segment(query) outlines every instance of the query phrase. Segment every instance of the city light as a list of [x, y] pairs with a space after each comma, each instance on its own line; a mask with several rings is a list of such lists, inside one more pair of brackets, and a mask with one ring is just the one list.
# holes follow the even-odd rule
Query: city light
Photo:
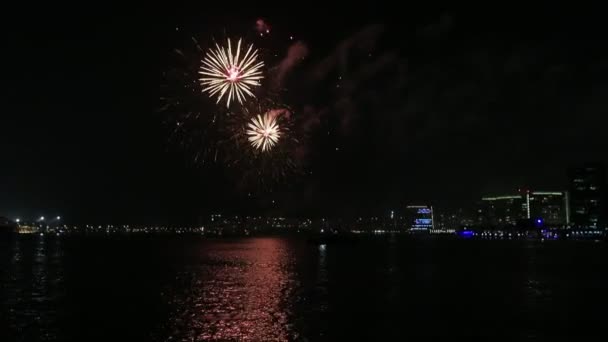
[[44, 215], [43, 217], [42, 215], [39, 219], [39, 221], [44, 221], [45, 219]]
[[15, 222], [16, 220], [16, 223], [18, 223], [20, 222], [20, 218], [16, 218]]
[[474, 236], [474, 232], [473, 231], [465, 230], [461, 232], [461, 236], [467, 238]]
[[57, 216], [56, 219], [57, 220], [61, 220], [61, 216]]

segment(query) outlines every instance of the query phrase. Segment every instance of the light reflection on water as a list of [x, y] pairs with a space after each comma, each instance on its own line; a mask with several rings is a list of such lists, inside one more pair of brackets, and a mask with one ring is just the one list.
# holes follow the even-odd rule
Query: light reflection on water
[[608, 273], [608, 245], [568, 241], [549, 243], [506, 241], [415, 240], [396, 237], [384, 239], [371, 238], [353, 243], [320, 245], [310, 244], [303, 239], [275, 238], [213, 239], [190, 237], [76, 237], [54, 238], [29, 236], [0, 241], [0, 341], [252, 341], [421, 340], [467, 337], [477, 340], [553, 340], [559, 336], [580, 337], [594, 333], [605, 337], [600, 314], [608, 305]]
[[2, 311], [7, 314], [1, 319], [16, 332], [15, 341], [53, 341], [58, 339], [58, 304], [62, 298], [64, 281], [62, 264], [61, 241], [55, 239], [48, 241], [42, 237], [36, 237], [33, 242], [33, 251], [26, 245], [24, 251], [21, 241], [17, 240], [12, 243], [11, 260], [1, 277], [2, 295], [0, 299]]
[[246, 240], [236, 243], [227, 243], [216, 246], [210, 251], [201, 251], [202, 257], [199, 264], [194, 265], [177, 275], [175, 293], [168, 292], [173, 310], [169, 324], [171, 340], [188, 341], [197, 340], [214, 341], [236, 340], [243, 341], [284, 341], [291, 340], [296, 336], [289, 319], [293, 312], [288, 300], [294, 290], [293, 259], [285, 240], [268, 238]]

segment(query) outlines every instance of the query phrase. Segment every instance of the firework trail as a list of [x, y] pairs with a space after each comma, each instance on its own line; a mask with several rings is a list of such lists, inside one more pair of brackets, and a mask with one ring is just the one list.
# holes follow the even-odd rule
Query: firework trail
[[221, 101], [224, 96], [227, 96], [226, 102], [226, 106], [229, 107], [232, 100], [236, 99], [241, 105], [247, 96], [256, 98], [252, 91], [252, 87], [259, 86], [260, 81], [263, 77], [261, 68], [265, 65], [263, 61], [258, 61], [258, 50], [253, 48], [253, 44], [249, 45], [244, 55], [241, 55], [241, 47], [242, 39], [239, 39], [235, 50], [233, 51], [230, 39], [227, 39], [227, 47], [221, 47], [216, 43], [216, 49], [210, 49], [203, 59], [199, 72], [202, 76], [199, 80], [203, 89], [202, 91], [208, 93], [210, 97], [217, 96], [216, 104]]

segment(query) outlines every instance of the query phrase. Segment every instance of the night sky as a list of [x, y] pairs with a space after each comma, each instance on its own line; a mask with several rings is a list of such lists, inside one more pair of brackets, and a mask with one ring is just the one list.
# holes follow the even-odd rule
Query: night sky
[[[364, 6], [340, 11], [293, 3], [286, 7], [210, 10], [201, 4], [149, 9], [89, 7], [7, 8], [3, 25], [3, 52], [2, 113], [0, 117], [0, 214], [10, 217], [63, 216], [70, 222], [129, 223], [190, 223], [211, 212], [346, 216], [364, 213], [377, 214], [412, 203], [431, 203], [448, 208], [469, 205], [481, 195], [503, 193], [522, 187], [544, 190], [565, 190], [567, 165], [587, 161], [608, 161], [608, 55], [605, 20], [598, 9], [546, 8], [461, 8], [436, 6], [387, 9], [385, 14]], [[200, 165], [192, 162], [192, 156], [171, 144], [165, 114], [158, 110], [162, 75], [171, 68], [174, 48], [184, 48], [192, 35], [205, 44], [221, 34], [255, 36], [255, 20], [263, 17], [277, 34], [292, 34], [307, 47], [307, 57], [286, 74], [284, 99], [294, 107], [296, 114], [310, 119], [310, 131], [302, 161], [305, 171], [271, 193], [256, 191], [253, 200], [237, 188], [223, 165]], [[290, 43], [276, 44], [277, 55], [284, 56]]]

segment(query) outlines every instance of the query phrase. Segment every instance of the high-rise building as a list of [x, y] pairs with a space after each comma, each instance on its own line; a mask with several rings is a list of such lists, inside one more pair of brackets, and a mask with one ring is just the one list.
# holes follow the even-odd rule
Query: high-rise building
[[498, 226], [516, 225], [518, 221], [529, 219], [540, 219], [546, 224], [555, 226], [560, 225], [564, 225], [569, 222], [568, 199], [568, 192], [556, 191], [534, 191], [524, 190], [516, 194], [488, 197], [483, 197], [478, 212], [478, 222], [483, 225]]
[[454, 210], [448, 210], [444, 209], [434, 215], [435, 219], [434, 225], [436, 229], [449, 230], [455, 229], [459, 228], [462, 224], [462, 209]]
[[426, 232], [434, 228], [433, 213], [433, 207], [425, 205], [410, 205], [406, 207], [406, 229], [413, 232]]
[[546, 225], [561, 226], [569, 223], [568, 196], [568, 192], [563, 191], [530, 191], [526, 193], [526, 199], [529, 210], [529, 214], [528, 218], [537, 219], [542, 219]]
[[478, 210], [479, 218], [479, 222], [484, 225], [496, 226], [515, 225], [518, 220], [528, 218], [528, 209], [526, 197], [518, 194], [514, 195], [507, 195], [488, 197], [482, 197], [481, 205]]
[[606, 193], [606, 170], [603, 164], [596, 163], [587, 164], [570, 168], [568, 172], [570, 191], [570, 213], [571, 223], [574, 228], [583, 229], [602, 229], [606, 223], [605, 219]]

